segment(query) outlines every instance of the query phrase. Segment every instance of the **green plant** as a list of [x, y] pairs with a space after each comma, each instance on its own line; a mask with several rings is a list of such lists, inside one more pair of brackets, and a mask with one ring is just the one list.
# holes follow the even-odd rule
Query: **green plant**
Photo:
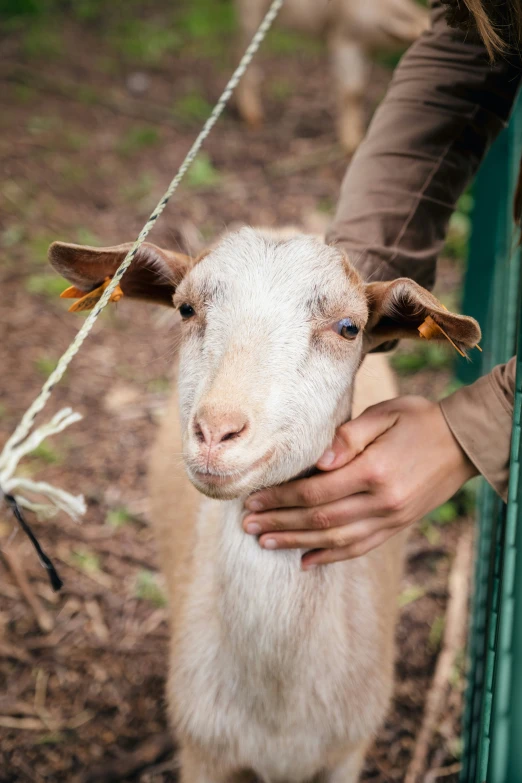
[[89, 228], [79, 227], [76, 231], [76, 237], [79, 244], [93, 246], [98, 246], [101, 244], [99, 239]]
[[192, 56], [217, 59], [222, 59], [230, 49], [230, 41], [235, 28], [234, 4], [229, 0], [219, 3], [214, 0], [193, 0], [176, 18], [176, 25], [182, 32], [185, 46]]
[[183, 122], [200, 122], [207, 119], [212, 109], [211, 105], [202, 94], [196, 91], [192, 91], [176, 100], [172, 108], [172, 115], [177, 119]]
[[335, 202], [333, 198], [329, 196], [326, 196], [319, 199], [316, 206], [317, 210], [322, 213], [329, 215], [332, 215], [335, 210]]
[[135, 516], [124, 507], [118, 507], [108, 511], [105, 520], [107, 524], [115, 528], [119, 528], [136, 521]]
[[457, 500], [449, 500], [429, 513], [426, 518], [431, 522], [438, 525], [445, 525], [454, 522], [459, 516], [459, 506]]
[[156, 128], [149, 126], [137, 126], [128, 130], [118, 142], [116, 148], [119, 154], [125, 156], [131, 156], [149, 147], [156, 145], [160, 139], [160, 134]]
[[125, 200], [130, 202], [135, 201], [140, 201], [149, 196], [155, 188], [155, 176], [145, 171], [139, 178], [126, 185], [120, 187], [120, 194]]
[[390, 359], [393, 368], [401, 375], [408, 375], [413, 374], [419, 371], [428, 369], [435, 370], [447, 369], [451, 367], [453, 360], [453, 349], [444, 343], [423, 341], [416, 343], [413, 347], [405, 349], [401, 348]]
[[24, 84], [18, 84], [14, 86], [14, 93], [17, 99], [23, 104], [27, 104], [34, 101], [35, 94], [35, 90], [31, 86]]
[[37, 745], [55, 745], [63, 742], [67, 739], [64, 733], [58, 731], [45, 734], [35, 740]]
[[444, 251], [445, 255], [459, 262], [465, 262], [467, 259], [469, 240], [471, 229], [471, 215], [473, 207], [473, 197], [469, 189], [458, 199], [456, 210], [452, 215], [450, 221]]
[[40, 20], [36, 20], [26, 28], [23, 35], [22, 44], [22, 50], [24, 55], [29, 58], [35, 58], [56, 59], [64, 52], [64, 43], [61, 35], [59, 26], [52, 22], [46, 23]]
[[71, 562], [79, 569], [89, 574], [98, 573], [101, 569], [100, 560], [97, 554], [85, 548], [80, 548], [78, 549], [73, 549], [70, 556]]
[[294, 92], [294, 86], [290, 80], [283, 77], [279, 77], [271, 81], [268, 86], [269, 93], [275, 100], [284, 101], [288, 99]]
[[170, 388], [170, 382], [168, 378], [164, 377], [159, 377], [149, 381], [147, 384], [147, 390], [153, 393], [166, 393]]
[[431, 651], [435, 653], [439, 650], [445, 626], [445, 615], [437, 615], [432, 623], [428, 639], [428, 645]]
[[48, 464], [59, 464], [63, 463], [63, 456], [46, 442], [43, 442], [33, 450], [30, 454], [31, 457], [42, 461]]
[[42, 295], [54, 301], [62, 292], [66, 288], [66, 284], [63, 278], [53, 273], [33, 274], [27, 279], [26, 290], [31, 294]]
[[318, 38], [309, 36], [293, 31], [277, 28], [272, 28], [267, 38], [267, 47], [274, 55], [284, 55], [305, 54], [312, 55], [321, 53], [324, 49], [324, 43]]
[[49, 356], [44, 356], [37, 358], [34, 362], [35, 367], [41, 375], [47, 378], [56, 367], [58, 362], [58, 360]]
[[60, 173], [63, 181], [68, 183], [79, 184], [87, 180], [91, 177], [91, 172], [87, 167], [68, 158], [62, 158], [59, 164]]
[[158, 65], [163, 59], [165, 55], [178, 52], [183, 43], [182, 39], [177, 30], [172, 25], [153, 20], [129, 19], [118, 26], [112, 35], [112, 44], [117, 52], [129, 60], [148, 65]]
[[5, 248], [12, 247], [20, 243], [24, 236], [25, 230], [23, 225], [19, 224], [12, 224], [1, 233], [1, 246]]
[[99, 91], [89, 85], [84, 84], [78, 86], [75, 91], [75, 96], [78, 101], [87, 105], [95, 105], [100, 103], [101, 96]]
[[26, 250], [26, 254], [30, 263], [36, 265], [40, 265], [47, 264], [47, 256], [49, 247], [56, 237], [53, 235], [45, 233], [39, 233], [30, 237], [25, 246]]
[[427, 540], [430, 545], [433, 546], [437, 545], [439, 542], [441, 537], [440, 532], [435, 524], [432, 523], [429, 519], [425, 518], [419, 523], [418, 528], [420, 532]]
[[39, 116], [35, 115], [35, 116], [30, 117], [27, 123], [27, 128], [30, 133], [34, 135], [38, 135], [52, 130], [57, 127], [58, 122], [58, 118], [54, 116]]
[[137, 575], [134, 588], [135, 597], [139, 599], [148, 601], [158, 607], [162, 607], [166, 605], [166, 598], [162, 589], [158, 582], [158, 575], [150, 570], [141, 570]]
[[213, 187], [219, 184], [221, 180], [221, 175], [213, 165], [207, 153], [202, 152], [198, 154], [192, 165], [188, 171], [186, 177], [187, 186], [192, 188], [207, 187]]
[[413, 585], [406, 588], [401, 592], [399, 596], [398, 601], [399, 608], [402, 608], [418, 600], [423, 597], [426, 593], [425, 589], [417, 585]]
[[394, 50], [386, 49], [377, 51], [374, 55], [374, 59], [377, 64], [386, 69], [392, 71], [396, 68], [404, 52], [404, 48], [398, 47]]
[[77, 152], [81, 151], [88, 145], [90, 140], [88, 135], [74, 130], [69, 130], [64, 133], [64, 140], [67, 145], [72, 151]]

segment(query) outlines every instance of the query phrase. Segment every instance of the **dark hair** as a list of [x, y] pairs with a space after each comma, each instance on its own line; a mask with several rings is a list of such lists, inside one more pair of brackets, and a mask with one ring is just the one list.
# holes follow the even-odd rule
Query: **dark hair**
[[440, 0], [446, 8], [447, 18], [450, 25], [470, 30], [475, 29], [485, 46], [491, 60], [494, 60], [495, 56], [507, 53], [511, 47], [518, 44], [522, 38], [522, 0]]
[[[440, 0], [446, 8], [447, 21], [452, 26], [468, 30], [475, 30], [481, 38], [492, 62], [499, 55], [508, 55], [512, 49], [519, 49], [522, 38], [522, 0], [461, 0]], [[522, 160], [521, 160], [513, 207], [513, 216], [517, 226], [522, 229]], [[522, 245], [522, 232], [519, 239]]]

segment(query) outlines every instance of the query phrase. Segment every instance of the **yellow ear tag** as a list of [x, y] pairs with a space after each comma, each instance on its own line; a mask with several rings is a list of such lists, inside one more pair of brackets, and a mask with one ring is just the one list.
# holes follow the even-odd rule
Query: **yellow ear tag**
[[[102, 285], [87, 294], [74, 286], [69, 287], [61, 293], [60, 298], [75, 298], [80, 297], [78, 301], [73, 304], [69, 307], [69, 312], [78, 312], [92, 309], [100, 299], [110, 282], [111, 278], [107, 277]], [[118, 302], [123, 296], [123, 292], [119, 284], [117, 285], [110, 298], [110, 302]]]
[[[427, 316], [423, 322], [418, 328], [418, 332], [422, 338], [429, 340], [435, 337], [437, 334], [442, 333], [444, 336], [458, 353], [463, 357], [467, 356], [453, 341], [440, 325], [437, 324], [431, 316]], [[482, 350], [478, 344], [476, 348], [482, 352]], [[445, 309], [448, 310], [444, 305], [440, 305]]]

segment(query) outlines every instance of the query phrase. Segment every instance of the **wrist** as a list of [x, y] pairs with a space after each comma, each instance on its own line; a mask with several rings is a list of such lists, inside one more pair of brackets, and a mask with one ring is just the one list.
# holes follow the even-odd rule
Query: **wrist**
[[437, 402], [438, 415], [443, 423], [443, 426], [447, 436], [448, 449], [452, 456], [449, 460], [456, 475], [460, 481], [460, 485], [462, 485], [475, 476], [479, 475], [479, 471], [474, 463], [470, 458], [453, 431], [448, 422], [445, 416], [441, 405]]

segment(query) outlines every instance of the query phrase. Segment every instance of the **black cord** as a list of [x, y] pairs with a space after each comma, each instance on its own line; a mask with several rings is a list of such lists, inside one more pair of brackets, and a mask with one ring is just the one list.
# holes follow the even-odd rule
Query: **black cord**
[[59, 591], [63, 585], [63, 581], [58, 574], [52, 562], [42, 548], [38, 540], [23, 515], [15, 497], [9, 494], [2, 493], [0, 489], [0, 497], [3, 496], [10, 507], [15, 517], [26, 534], [31, 541], [36, 551], [42, 565], [47, 571], [51, 586], [54, 591]]

